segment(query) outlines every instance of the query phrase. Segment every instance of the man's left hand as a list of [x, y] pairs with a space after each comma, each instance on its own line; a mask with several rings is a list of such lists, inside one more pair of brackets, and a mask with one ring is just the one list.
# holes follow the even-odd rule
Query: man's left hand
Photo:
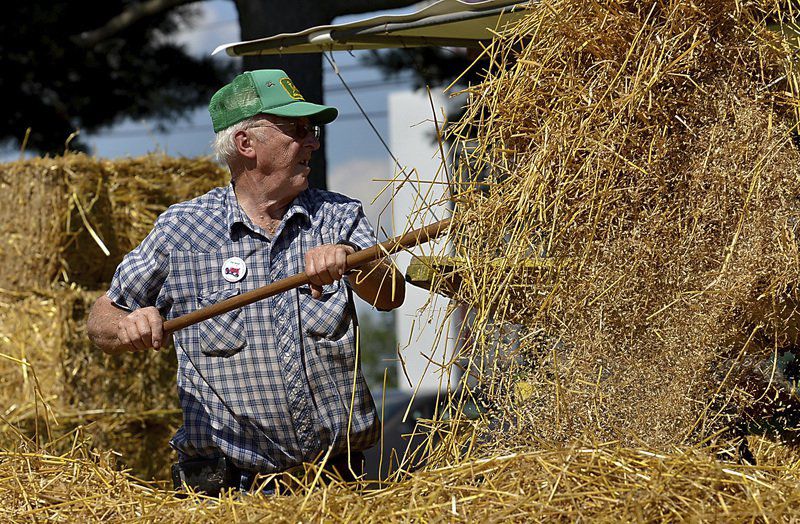
[[322, 286], [329, 284], [341, 279], [348, 270], [346, 259], [348, 255], [352, 254], [356, 251], [350, 246], [334, 244], [327, 244], [309, 250], [305, 255], [305, 273], [309, 277], [311, 290], [313, 298], [318, 299], [322, 297]]

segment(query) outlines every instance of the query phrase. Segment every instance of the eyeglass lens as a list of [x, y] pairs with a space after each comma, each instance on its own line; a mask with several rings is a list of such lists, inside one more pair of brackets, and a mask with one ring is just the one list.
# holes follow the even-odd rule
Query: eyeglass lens
[[281, 124], [277, 124], [279, 127], [286, 128], [290, 135], [291, 136], [298, 140], [302, 140], [306, 138], [310, 132], [315, 138], [319, 139], [321, 132], [321, 127], [318, 125], [310, 125], [299, 122], [291, 122], [293, 123]]
[[297, 122], [293, 125], [295, 125], [295, 137], [299, 139], [304, 139], [311, 132], [315, 138], [319, 140], [321, 133], [321, 127], [318, 125], [309, 125]]

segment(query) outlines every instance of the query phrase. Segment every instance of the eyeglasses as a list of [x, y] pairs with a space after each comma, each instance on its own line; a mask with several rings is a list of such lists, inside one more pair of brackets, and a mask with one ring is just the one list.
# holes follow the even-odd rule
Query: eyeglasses
[[289, 123], [271, 123], [249, 127], [250, 129], [260, 127], [275, 127], [282, 130], [286, 134], [297, 140], [304, 140], [309, 134], [313, 134], [315, 139], [319, 140], [321, 133], [321, 126], [317, 125], [310, 125], [297, 121]]

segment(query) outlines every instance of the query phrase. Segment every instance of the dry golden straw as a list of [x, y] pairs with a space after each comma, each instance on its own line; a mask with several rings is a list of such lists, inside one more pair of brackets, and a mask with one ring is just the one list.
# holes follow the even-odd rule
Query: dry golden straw
[[[454, 270], [462, 282], [455, 297], [476, 315], [464, 353], [466, 372], [481, 384], [479, 399], [494, 406], [494, 426], [552, 445], [584, 436], [659, 447], [739, 437], [747, 426], [766, 417], [772, 425], [784, 424], [787, 395], [774, 388], [784, 377], [769, 365], [769, 356], [794, 347], [798, 340], [797, 286], [799, 263], [796, 229], [800, 213], [800, 153], [795, 143], [798, 102], [795, 44], [782, 32], [790, 4], [726, 0], [600, 1], [553, 0], [536, 5], [525, 20], [501, 34], [485, 52], [493, 63], [483, 82], [468, 89], [471, 102], [466, 116], [452, 131], [460, 156], [460, 173], [455, 182], [455, 251], [469, 262]], [[515, 326], [515, 347], [502, 343], [497, 326]], [[512, 355], [486, 359], [500, 348]]]
[[156, 217], [170, 204], [197, 196], [216, 186], [228, 183], [225, 170], [208, 159], [184, 159], [153, 155], [133, 159], [101, 160], [78, 154], [8, 163], [0, 167], [0, 212], [4, 242], [0, 248], [0, 410], [5, 424], [0, 425], [0, 440], [5, 448], [13, 448], [21, 433], [42, 441], [49, 453], [61, 453], [70, 448], [68, 436], [76, 426], [85, 425], [84, 432], [93, 437], [93, 445], [118, 452], [121, 462], [133, 468], [137, 476], [166, 478], [172, 454], [166, 443], [180, 422], [175, 383], [176, 359], [172, 350], [110, 357], [91, 347], [86, 334], [86, 317], [93, 301], [106, 290], [114, 270], [123, 255], [137, 245], [152, 227]]
[[109, 160], [96, 159], [82, 154], [69, 154], [63, 157], [25, 160], [3, 164], [0, 168], [0, 232], [5, 240], [0, 251], [0, 288], [18, 290], [48, 286], [56, 282], [73, 282], [88, 288], [99, 288], [101, 283], [108, 283], [123, 255], [135, 247], [152, 227], [156, 217], [171, 204], [198, 196], [214, 187], [226, 184], [227, 175], [224, 169], [208, 159], [187, 159], [153, 155], [138, 158]]
[[725, 465], [691, 449], [662, 454], [614, 445], [578, 445], [562, 450], [520, 452], [419, 472], [377, 490], [337, 484], [319, 485], [313, 490], [301, 487], [283, 496], [232, 495], [213, 500], [195, 496], [183, 500], [114, 470], [107, 455], [90, 452], [76, 437], [73, 452], [57, 456], [22, 448], [0, 455], [0, 514], [15, 522], [90, 520], [94, 522], [251, 522], [259, 519], [271, 522], [473, 522], [630, 521], [671, 522], [678, 520], [707, 521], [766, 521], [786, 518], [800, 501], [796, 466], [781, 468]]

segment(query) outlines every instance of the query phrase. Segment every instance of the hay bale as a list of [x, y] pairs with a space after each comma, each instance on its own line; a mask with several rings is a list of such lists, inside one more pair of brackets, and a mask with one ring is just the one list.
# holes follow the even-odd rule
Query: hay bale
[[[466, 356], [472, 364], [495, 351], [495, 325], [506, 323], [520, 326], [518, 361], [495, 363], [483, 378], [482, 392], [508, 422], [524, 426], [529, 437], [563, 443], [583, 434], [661, 447], [712, 438], [764, 396], [764, 389], [753, 391], [753, 374], [770, 353], [793, 347], [797, 340], [798, 268], [797, 222], [800, 217], [800, 153], [793, 141], [800, 102], [793, 47], [786, 36], [765, 26], [783, 21], [778, 4], [727, 0], [609, 1], [549, 0], [533, 6], [527, 19], [505, 30], [486, 51], [494, 65], [482, 83], [468, 89], [472, 98], [465, 117], [453, 132], [462, 152], [461, 181], [456, 196], [454, 244], [458, 255], [469, 260], [456, 299], [472, 307], [476, 315]], [[514, 382], [522, 377], [530, 389], [522, 402], [514, 393]], [[528, 259], [545, 259], [547, 271], [528, 271]], [[471, 376], [483, 372], [470, 363]]]
[[93, 347], [86, 336], [86, 320], [90, 306], [102, 292], [83, 290], [79, 288], [61, 288], [29, 295], [0, 292], [0, 405], [6, 417], [12, 421], [31, 416], [35, 410], [37, 402], [46, 402], [56, 415], [74, 416], [84, 411], [110, 411], [133, 414], [177, 407], [175, 386], [176, 362], [174, 351], [131, 353], [112, 357]]
[[189, 159], [152, 155], [131, 159], [103, 160], [80, 154], [69, 154], [62, 157], [34, 159], [0, 164], [0, 232], [6, 240], [0, 250], [0, 289], [16, 290], [47, 287], [58, 282], [72, 282], [88, 288], [98, 288], [109, 282], [117, 265], [125, 254], [138, 244], [152, 227], [157, 215], [173, 203], [191, 198], [227, 182], [226, 170], [206, 158]]
[[67, 452], [73, 444], [71, 433], [81, 426], [97, 448], [116, 451], [120, 462], [142, 478], [168, 478], [168, 466], [174, 460], [167, 442], [181, 421], [175, 382], [177, 367], [174, 351], [171, 347], [159, 352], [130, 353], [112, 357], [91, 346], [86, 333], [86, 319], [92, 303], [102, 292], [82, 290], [78, 288], [59, 288], [32, 294], [0, 292], [0, 409], [3, 413], [2, 440], [7, 448], [19, 439], [16, 428], [29, 438], [59, 443], [51, 446], [51, 452]]
[[[37, 159], [3, 164], [0, 170], [0, 226], [5, 241], [0, 249], [0, 288], [13, 290], [48, 286], [57, 280], [67, 280], [70, 267], [86, 273], [85, 277], [99, 281], [107, 270], [104, 266], [107, 260], [89, 233], [81, 214], [88, 219], [94, 213], [106, 216], [111, 213], [107, 189], [108, 178], [98, 161], [82, 155], [70, 155], [56, 159]], [[94, 222], [91, 227], [109, 248], [114, 248], [113, 226], [110, 221]], [[72, 259], [71, 255], [85, 258], [81, 261]]]
[[134, 159], [100, 160], [79, 153], [65, 156], [8, 163], [0, 167], [0, 220], [6, 240], [0, 252], [0, 406], [9, 425], [2, 426], [4, 440], [17, 438], [16, 426], [28, 437], [55, 442], [53, 449], [69, 451], [72, 431], [83, 426], [98, 447], [115, 450], [122, 462], [144, 478], [166, 478], [172, 454], [166, 442], [180, 422], [175, 386], [176, 360], [173, 350], [109, 356], [92, 347], [86, 335], [86, 318], [93, 301], [104, 291], [122, 257], [140, 242], [149, 231], [158, 215], [172, 203], [190, 199], [226, 182], [226, 172], [208, 159], [185, 159], [154, 155]]

